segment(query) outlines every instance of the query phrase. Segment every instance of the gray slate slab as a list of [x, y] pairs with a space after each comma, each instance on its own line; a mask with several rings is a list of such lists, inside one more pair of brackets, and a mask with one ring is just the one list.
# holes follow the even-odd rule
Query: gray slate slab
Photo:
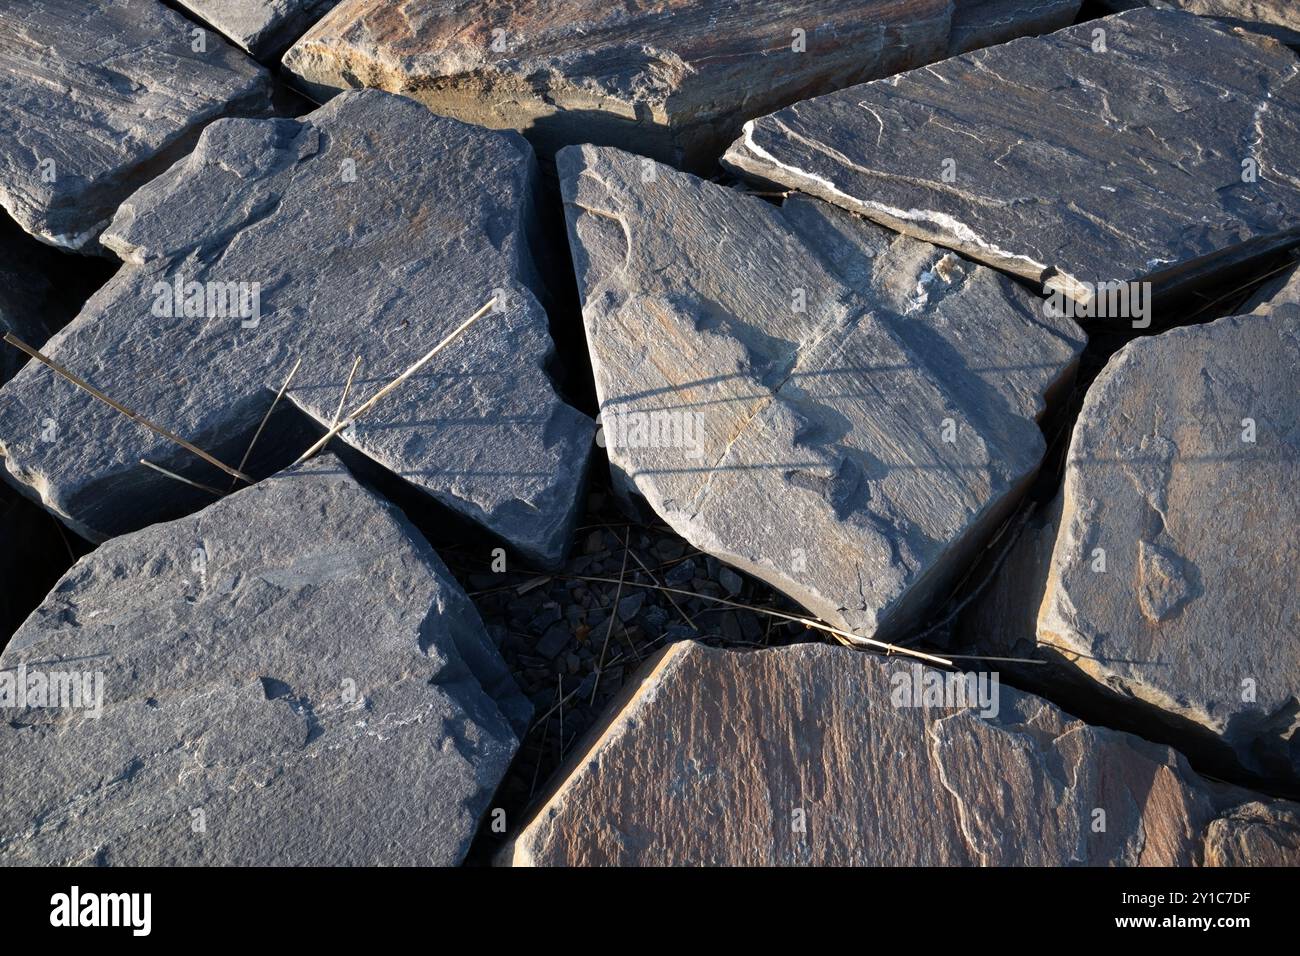
[[[1217, 742], [1249, 773], [1281, 779], [1300, 780], [1300, 644], [1300, 598], [1295, 587], [1300, 548], [1293, 531], [1300, 522], [1300, 433], [1295, 376], [1300, 363], [1300, 305], [1282, 304], [1266, 315], [1242, 315], [1137, 340], [1113, 357], [1086, 397], [1069, 449], [1059, 527], [1036, 629], [1042, 652], [1064, 659], [1079, 675], [1142, 705], [1148, 714]], [[1096, 571], [1098, 549], [1104, 550], [1105, 572]]]
[[[1089, 283], [1150, 280], [1157, 290], [1300, 237], [1300, 63], [1289, 49], [1259, 37], [1226, 33], [1209, 20], [1178, 12], [1144, 9], [1084, 23], [1041, 38], [1019, 40], [804, 102], [747, 124], [724, 161], [742, 173], [806, 192], [1087, 302]], [[1255, 163], [1255, 181], [1244, 181], [1247, 160]]]
[[529, 710], [469, 601], [430, 547], [398, 511], [359, 486], [335, 458], [328, 455], [221, 501], [198, 514], [116, 539], [76, 563], [16, 634], [0, 659], [0, 674], [23, 675], [30, 695], [39, 676], [92, 673], [90, 706], [52, 707], [41, 697], [6, 702], [0, 734], [0, 864], [295, 865], [457, 864], [516, 749]]
[[557, 161], [601, 414], [602, 434], [619, 489], [640, 496], [687, 541], [785, 591], [825, 620], [867, 636], [891, 637], [915, 625], [1007, 510], [1039, 464], [1045, 445], [1036, 421], [1049, 395], [1071, 376], [1083, 336], [1070, 320], [1043, 315], [1042, 302], [1002, 275], [926, 243], [897, 235], [821, 201], [795, 196], [779, 207], [611, 148], [571, 147]]
[[335, 6], [338, 0], [179, 0], [182, 5], [256, 58], [264, 61], [274, 59], [305, 32], [311, 25]]
[[319, 102], [351, 86], [372, 86], [413, 96], [440, 113], [489, 126], [523, 130], [546, 160], [564, 145], [593, 143], [618, 146], [690, 169], [710, 167], [745, 120], [807, 97], [942, 59], [948, 54], [951, 33], [963, 43], [989, 42], [1058, 24], [1036, 12], [1045, 5], [1063, 10], [1079, 1], [1039, 0], [996, 27], [980, 1], [960, 4], [955, 14], [950, 0], [794, 0], [740, 4], [718, 0], [659, 0], [631, 5], [592, 0], [524, 0], [485, 7], [476, 0], [344, 0], [285, 54], [284, 65], [297, 84]]
[[583, 744], [506, 856], [514, 865], [991, 866], [1271, 864], [1300, 862], [1295, 803], [1265, 802], [1247, 791], [1218, 787], [1197, 776], [1177, 752], [1130, 735], [1084, 724], [1039, 698], [999, 685], [995, 708], [973, 708], [937, 698], [928, 706], [900, 706], [945, 674], [832, 646], [809, 644], [747, 652], [681, 642], [658, 654], [640, 685]]
[[[286, 399], [323, 427], [334, 418], [355, 355], [363, 359], [347, 406], [353, 408], [404, 370], [500, 291], [505, 310], [482, 319], [342, 436], [344, 443], [418, 491], [493, 533], [541, 565], [558, 560], [568, 543], [595, 428], [587, 417], [560, 401], [544, 368], [553, 349], [545, 312], [530, 289], [537, 284], [526, 236], [533, 223], [533, 155], [524, 139], [437, 117], [413, 101], [377, 91], [357, 91], [301, 119], [229, 120], [208, 127], [193, 153], [125, 202], [103, 240], [127, 263], [49, 346], [52, 356], [111, 396], [234, 466], [296, 359], [303, 362]], [[97, 541], [196, 509], [212, 499], [143, 467], [143, 457], [204, 483], [228, 486], [230, 478], [33, 365], [6, 385], [0, 405], [0, 447], [9, 477], [87, 537]], [[227, 283], [259, 283], [259, 315], [204, 305], [200, 315], [159, 315], [177, 281], [219, 290]], [[290, 462], [310, 441], [268, 431], [258, 446]], [[48, 417], [60, 422], [62, 441], [44, 442], [32, 425]]]
[[195, 50], [195, 24], [155, 0], [118, 0], [90, 3], [79, 0], [22, 0], [0, 10], [0, 205], [31, 234], [52, 245], [90, 252], [100, 252], [95, 240], [124, 198], [191, 149], [202, 127], [219, 116], [269, 113], [269, 74], [211, 31], [201, 31], [203, 50]]

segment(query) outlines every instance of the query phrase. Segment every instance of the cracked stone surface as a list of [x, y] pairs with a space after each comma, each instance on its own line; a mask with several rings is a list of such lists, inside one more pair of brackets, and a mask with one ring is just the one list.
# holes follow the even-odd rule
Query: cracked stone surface
[[0, 675], [23, 675], [30, 695], [38, 675], [98, 673], [94, 706], [47, 708], [42, 697], [7, 709], [0, 736], [0, 864], [217, 865], [458, 864], [531, 714], [472, 605], [427, 543], [397, 510], [364, 489], [329, 455], [224, 499], [199, 514], [116, 539], [76, 563], [16, 634], [0, 658]]
[[190, 150], [204, 125], [223, 115], [256, 115], [270, 113], [270, 80], [264, 69], [215, 35], [206, 36], [202, 52], [193, 50], [192, 22], [154, 0], [123, 0], [89, 5], [82, 0], [25, 0], [0, 9], [0, 177], [0, 205], [31, 234], [52, 245], [89, 252], [101, 252], [95, 240], [126, 196]]
[[437, 112], [492, 127], [523, 130], [547, 160], [563, 145], [586, 143], [614, 145], [692, 169], [711, 164], [739, 130], [742, 121], [804, 98], [944, 58], [959, 29], [961, 43], [986, 42], [995, 31], [1000, 38], [1043, 27], [1039, 7], [1065, 8], [1079, 3], [1042, 2], [998, 27], [988, 7], [1027, 6], [1020, 4], [965, 2], [954, 17], [950, 0], [796, 0], [782, 3], [738, 4], [716, 0], [654, 0], [629, 6], [590, 0], [518, 0], [484, 3], [479, 0], [345, 0], [288, 51], [283, 63], [298, 84], [318, 101], [351, 86], [371, 86], [410, 95]]
[[[1292, 45], [1300, 45], [1300, 10], [1293, 0], [1160, 0], [1163, 4], [1195, 14], [1211, 17], [1231, 26], [1240, 27], [1269, 36]], [[1099, 0], [1106, 8], [1123, 10], [1142, 5], [1143, 0]]]
[[[1293, 531], [1300, 519], [1300, 428], [1294, 377], [1300, 361], [1300, 306], [1284, 303], [1269, 315], [1243, 315], [1136, 340], [1117, 353], [1087, 394], [1069, 450], [1056, 543], [1036, 628], [1041, 649], [1066, 661], [1080, 674], [1164, 717], [1176, 718], [1228, 749], [1245, 771], [1265, 777], [1300, 779], [1300, 697], [1300, 599], [1293, 584], [1300, 551]], [[1105, 571], [1098, 571], [1098, 549], [1104, 551]]]
[[[1300, 233], [1300, 62], [1289, 49], [1257, 36], [1227, 33], [1208, 20], [1176, 11], [1144, 9], [1084, 23], [1041, 38], [1020, 40], [956, 57], [935, 65], [816, 98], [746, 124], [723, 163], [755, 179], [798, 189], [1088, 303], [1099, 282], [1150, 281], [1157, 293], [1205, 276], [1207, 272], [1290, 242]], [[1095, 46], [1095, 30], [1104, 30], [1105, 50]]]
[[[352, 409], [404, 370], [498, 293], [505, 309], [478, 322], [344, 434], [341, 445], [402, 479], [404, 485], [496, 535], [540, 565], [558, 561], [569, 539], [594, 434], [592, 421], [560, 400], [545, 369], [553, 349], [529, 249], [535, 164], [529, 145], [516, 134], [483, 130], [436, 116], [411, 100], [374, 90], [346, 93], [303, 119], [224, 120], [207, 128], [193, 153], [125, 202], [103, 240], [127, 263], [48, 346], [50, 355], [109, 395], [230, 464], [236, 463], [296, 360], [303, 361], [285, 400], [315, 422], [313, 435], [287, 435], [269, 425], [258, 446], [290, 462], [333, 420], [355, 355], [362, 360], [347, 407]], [[0, 448], [9, 478], [93, 541], [202, 508], [212, 497], [145, 468], [142, 457], [200, 482], [227, 488], [230, 478], [31, 363], [5, 386], [0, 407]], [[210, 294], [234, 283], [258, 284], [259, 308], [223, 308], [219, 297], [190, 315], [166, 315], [191, 294], [167, 295], [180, 282]], [[34, 423], [50, 418], [60, 423], [61, 441], [43, 442]]]
[[179, 0], [180, 4], [258, 59], [266, 60], [275, 58], [297, 39], [314, 23], [337, 4], [338, 0]]
[[818, 200], [794, 196], [780, 207], [611, 148], [571, 147], [557, 161], [607, 449], [616, 484], [625, 494], [643, 497], [688, 542], [782, 589], [823, 619], [866, 636], [889, 639], [915, 626], [1004, 515], [1040, 463], [1045, 444], [1036, 421], [1055, 390], [1070, 379], [1083, 336], [1069, 319], [1045, 316], [1040, 301], [1004, 276], [916, 239], [899, 236]]
[[[557, 784], [506, 854], [515, 865], [1183, 865], [1201, 863], [1212, 846], [1214, 863], [1300, 862], [1295, 840], [1295, 804], [1261, 802], [1247, 791], [1217, 787], [1197, 776], [1177, 752], [1127, 734], [1083, 724], [1042, 699], [1000, 686], [997, 713], [983, 718], [971, 707], [896, 706], [910, 682], [940, 679], [941, 673], [828, 645], [809, 644], [756, 651], [721, 650], [686, 641], [669, 647], [647, 665], [648, 676], [576, 753]], [[1093, 832], [1098, 810], [1105, 813], [1104, 832]]]

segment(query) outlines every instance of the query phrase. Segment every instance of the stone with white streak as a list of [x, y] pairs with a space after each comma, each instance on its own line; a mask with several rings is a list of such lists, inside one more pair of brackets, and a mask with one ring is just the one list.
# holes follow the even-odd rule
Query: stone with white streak
[[1002, 275], [923, 242], [896, 235], [820, 201], [794, 196], [780, 207], [611, 148], [573, 147], [559, 153], [558, 165], [602, 419], [603, 437], [619, 488], [637, 493], [686, 540], [786, 592], [823, 619], [865, 636], [894, 637], [919, 623], [1002, 519], [1039, 465], [1045, 444], [1036, 420], [1054, 391], [1070, 379], [1082, 336], [1070, 320], [1044, 314], [1041, 302]]

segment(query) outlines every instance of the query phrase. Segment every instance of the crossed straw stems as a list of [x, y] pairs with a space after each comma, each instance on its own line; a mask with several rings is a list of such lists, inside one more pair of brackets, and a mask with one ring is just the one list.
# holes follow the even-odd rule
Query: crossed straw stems
[[[38, 350], [11, 333], [5, 333], [3, 340], [46, 366], [63, 378], [134, 422], [178, 445], [232, 477], [231, 492], [240, 480], [250, 485], [256, 482], [243, 471], [270, 416], [287, 391], [301, 363], [301, 358], [293, 366], [254, 434], [238, 468], [231, 467], [187, 440], [113, 399]], [[360, 361], [358, 356], [354, 362], [332, 423], [323, 436], [297, 458], [289, 467], [295, 466], [311, 458], [327, 446], [330, 441], [370, 411], [379, 402], [420, 370], [440, 352], [493, 309], [497, 300], [493, 297], [409, 367], [345, 416], [340, 417]], [[829, 634], [848, 646], [907, 656], [949, 667], [954, 666], [951, 660], [912, 649], [879, 641], [836, 628], [813, 618], [787, 614], [755, 606], [752, 610], [801, 623]], [[141, 459], [141, 464], [178, 481], [221, 497], [226, 494], [216, 488], [186, 478], [147, 460]], [[686, 594], [740, 607], [749, 607], [706, 595], [660, 587], [663, 591]]]

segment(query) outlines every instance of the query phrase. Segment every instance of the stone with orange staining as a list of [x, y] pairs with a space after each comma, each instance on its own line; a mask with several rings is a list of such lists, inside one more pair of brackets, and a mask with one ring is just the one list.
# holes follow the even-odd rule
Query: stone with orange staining
[[367, 85], [413, 96], [437, 112], [484, 125], [524, 131], [545, 159], [567, 144], [588, 143], [614, 145], [690, 168], [711, 164], [746, 119], [814, 95], [944, 58], [954, 33], [966, 45], [1061, 25], [1038, 8], [1078, 8], [1078, 0], [1045, 0], [988, 17], [984, 0], [962, 4], [954, 15], [951, 0], [796, 0], [792, 2], [739, 4], [714, 0], [657, 0], [629, 5], [593, 0], [452, 0], [345, 0], [286, 53], [285, 68], [308, 93], [321, 101], [341, 89]]
[[[506, 854], [515, 865], [987, 865], [1187, 865], [1202, 862], [1205, 831], [1231, 809], [1259, 798], [1245, 791], [1213, 785], [1194, 774], [1181, 754], [1134, 736], [1081, 723], [1046, 701], [1001, 685], [974, 706], [960, 706], [956, 695], [926, 700], [910, 691], [929, 682], [954, 683], [951, 675], [834, 646], [808, 644], [756, 651], [721, 650], [688, 641], [668, 648], [646, 666], [648, 674], [577, 753]], [[1274, 845], [1293, 840], [1294, 833], [1266, 822], [1233, 858], [1236, 863], [1271, 863]], [[1217, 859], [1241, 825], [1230, 816], [1214, 832]], [[1266, 811], [1289, 820], [1300, 807], [1276, 802]]]

